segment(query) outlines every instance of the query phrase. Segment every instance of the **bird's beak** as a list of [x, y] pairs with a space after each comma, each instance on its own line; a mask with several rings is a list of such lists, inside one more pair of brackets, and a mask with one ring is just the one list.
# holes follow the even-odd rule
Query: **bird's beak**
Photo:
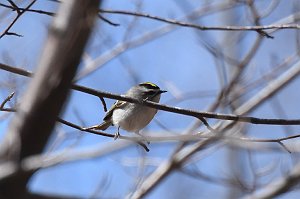
[[161, 91], [160, 89], [159, 94], [167, 92], [168, 91], [162, 90]]

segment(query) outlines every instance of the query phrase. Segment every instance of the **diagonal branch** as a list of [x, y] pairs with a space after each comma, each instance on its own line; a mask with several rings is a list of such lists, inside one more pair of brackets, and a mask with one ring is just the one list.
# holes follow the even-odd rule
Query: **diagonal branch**
[[15, 19], [12, 22], [0, 35], [0, 39], [5, 35], [9, 35], [22, 36], [16, 33], [10, 32], [9, 31], [12, 27], [23, 14], [37, 1], [35, 0], [33, 0], [27, 7], [22, 10], [18, 9], [15, 4], [11, 1], [9, 1], [12, 5], [12, 9], [16, 10], [17, 11], [17, 15]]
[[[210, 138], [196, 143], [190, 146], [187, 146], [181, 150], [176, 151], [171, 159], [164, 162], [148, 177], [144, 181], [136, 191], [132, 194], [131, 198], [138, 199], [144, 197], [160, 183], [171, 173], [174, 168], [180, 167], [185, 164], [188, 159], [192, 157], [195, 153], [209, 146], [214, 143], [218, 142], [226, 135], [226, 131], [231, 128], [237, 122], [220, 122], [216, 130], [216, 132], [222, 131], [222, 133], [218, 133]], [[276, 93], [300, 74], [300, 60], [287, 71], [280, 76], [275, 80], [269, 82], [269, 85], [252, 98], [240, 106], [236, 111], [239, 114], [246, 114], [248, 113], [261, 104], [267, 99]], [[289, 189], [289, 186], [284, 186], [274, 191], [279, 194]], [[292, 185], [295, 185], [296, 181], [293, 175], [291, 182]], [[299, 180], [300, 172], [299, 167], [297, 172], [297, 176]], [[273, 195], [270, 194], [265, 197], [261, 198], [272, 198]]]
[[288, 174], [284, 175], [281, 179], [273, 181], [269, 184], [267, 185], [263, 188], [259, 189], [253, 193], [242, 198], [245, 199], [265, 199], [274, 198], [287, 192], [292, 189], [297, 185], [299, 184], [300, 172], [300, 165], [298, 162], [298, 164], [294, 166]]
[[0, 110], [2, 110], [7, 102], [11, 100], [15, 93], [13, 92], [6, 98], [5, 99], [1, 104], [0, 106]]
[[[57, 117], [62, 110], [64, 103], [67, 99], [71, 84], [77, 70], [83, 52], [90, 34], [93, 25], [97, 15], [97, 11], [100, 1], [96, 0], [87, 1], [83, 0], [68, 0], [61, 4], [57, 15], [54, 19], [49, 31], [49, 35], [42, 54], [41, 59], [34, 77], [30, 83], [28, 90], [22, 99], [21, 104], [17, 111], [1, 144], [1, 155], [3, 160], [12, 161], [18, 167], [22, 160], [32, 155], [42, 153], [52, 132]], [[35, 171], [27, 172], [18, 169], [18, 172], [0, 180], [0, 195], [4, 198], [25, 198], [27, 191], [27, 183]]]

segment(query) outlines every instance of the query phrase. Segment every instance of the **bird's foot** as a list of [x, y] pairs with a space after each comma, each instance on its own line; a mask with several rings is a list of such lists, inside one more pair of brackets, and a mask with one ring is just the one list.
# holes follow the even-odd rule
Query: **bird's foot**
[[100, 125], [95, 125], [93, 126], [88, 127], [84, 127], [81, 129], [85, 131], [88, 130], [97, 130], [99, 126]]
[[118, 139], [120, 136], [119, 129], [115, 134], [114, 136], [114, 140]]

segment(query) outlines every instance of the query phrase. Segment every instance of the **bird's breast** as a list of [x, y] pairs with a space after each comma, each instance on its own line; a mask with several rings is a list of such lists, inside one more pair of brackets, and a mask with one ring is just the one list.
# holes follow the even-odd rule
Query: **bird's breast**
[[119, 127], [123, 129], [130, 132], [136, 132], [142, 129], [147, 125], [148, 125], [153, 118], [157, 111], [158, 110], [149, 107], [138, 105], [133, 106], [133, 104], [129, 104], [125, 109], [118, 109], [114, 110], [112, 117], [113, 124], [116, 126], [121, 126]]

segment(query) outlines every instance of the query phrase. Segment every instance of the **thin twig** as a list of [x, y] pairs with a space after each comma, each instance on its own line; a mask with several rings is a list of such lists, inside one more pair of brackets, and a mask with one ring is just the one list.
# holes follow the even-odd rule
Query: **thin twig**
[[[260, 26], [261, 17], [258, 12], [256, 8], [253, 0], [251, 0], [247, 1], [247, 2], [254, 17], [255, 26], [256, 25]], [[262, 36], [272, 39], [274, 39], [274, 37], [270, 35], [265, 31], [261, 30], [257, 30], [257, 34], [258, 33]]]
[[11, 100], [15, 93], [16, 92], [12, 92], [9, 96], [5, 98], [5, 100], [1, 103], [0, 108], [0, 110], [2, 110], [7, 102]]
[[20, 10], [19, 10], [17, 5], [11, 0], [7, 0], [11, 5], [13, 7], [13, 11], [17, 11], [18, 14], [20, 14]]
[[[270, 25], [250, 26], [204, 26], [196, 24], [181, 21], [172, 19], [164, 18], [144, 13], [135, 12], [131, 11], [120, 10], [116, 10], [100, 9], [99, 12], [103, 13], [116, 14], [120, 14], [134, 16], [142, 17], [155, 20], [161, 21], [167, 23], [184, 27], [195, 28], [201, 30], [209, 30], [230, 31], [255, 31], [264, 36], [268, 38], [275, 38], [262, 30], [279, 29], [300, 29], [300, 25], [295, 23], [291, 24], [274, 24]], [[18, 8], [18, 10], [22, 11], [26, 10], [28, 11], [51, 16], [55, 15], [55, 13], [50, 12], [41, 10], [31, 9]], [[114, 26], [118, 26], [120, 24], [114, 23], [112, 22], [102, 16], [99, 16], [101, 19]], [[8, 8], [15, 10], [16, 9], [12, 6], [6, 5], [0, 2], [0, 6]]]
[[[201, 30], [207, 30], [238, 31], [256, 31], [272, 29], [300, 29], [300, 25], [298, 24], [277, 24], [258, 26], [204, 26], [196, 24], [185, 22], [179, 21], [177, 20], [164, 18], [144, 13], [135, 12], [122, 10], [114, 10], [100, 9], [99, 12], [103, 13], [116, 14], [120, 14], [133, 16], [137, 16], [151, 19], [164, 22], [167, 23], [180, 26], [194, 28]], [[266, 36], [268, 35], [263, 35]]]
[[[42, 14], [50, 16], [54, 16], [55, 14], [56, 13], [41, 10], [31, 9], [27, 9], [18, 7], [17, 11], [18, 10], [19, 11], [23, 11], [27, 10], [26, 11], [35, 13]], [[0, 6], [11, 9], [14, 11], [16, 10], [14, 7], [14, 6], [7, 5], [2, 3], [0, 3]]]
[[25, 12], [25, 11], [29, 11], [28, 10], [36, 1], [37, 0], [33, 0], [27, 7], [21, 10], [11, 1], [9, 1], [12, 5], [12, 9], [17, 11], [17, 15], [16, 17], [8, 27], [1, 33], [0, 38], [0, 39], [5, 35], [10, 35], [21, 36], [21, 35], [9, 31], [12, 27], [17, 21]]
[[[58, 117], [57, 120], [60, 123], [70, 127], [78, 130], [83, 131], [97, 135], [99, 135], [107, 137], [113, 138], [116, 136], [113, 134], [106, 133], [102, 131], [98, 131], [90, 129], [85, 128], [71, 122], [70, 122]], [[121, 136], [120, 134], [120, 139], [128, 140], [134, 142], [138, 144], [144, 148], [146, 152], [147, 152], [151, 151], [149, 149], [143, 141], [143, 140], [136, 137]], [[3, 108], [1, 104], [0, 110], [0, 111], [11, 112], [16, 112], [17, 110], [13, 108]], [[7, 100], [12, 94], [6, 98]], [[4, 101], [2, 104], [5, 104]]]
[[278, 143], [277, 141], [278, 144], [284, 148], [287, 152], [291, 153], [291, 152], [283, 143], [279, 141]]
[[[57, 121], [59, 121], [61, 123], [76, 129], [82, 131], [88, 132], [94, 134], [109, 137], [114, 138], [115, 136], [114, 134], [104, 133], [106, 132], [100, 131], [96, 131], [91, 129], [87, 129], [73, 123], [67, 121], [60, 118], [58, 118]], [[119, 139], [123, 139], [132, 141], [138, 144], [144, 148], [145, 150], [145, 151], [149, 152], [150, 151], [146, 144], [139, 140], [133, 139], [129, 138], [131, 137], [122, 136], [120, 135]]]
[[215, 131], [214, 130], [209, 124], [203, 117], [199, 117], [198, 119], [202, 121], [201, 122], [211, 131]]
[[107, 106], [105, 101], [103, 97], [99, 97], [99, 99], [100, 99], [103, 106], [104, 112], [107, 112]]
[[100, 14], [98, 14], [98, 16], [100, 19], [113, 26], [118, 26], [121, 24], [119, 24], [112, 22], [104, 17]]

